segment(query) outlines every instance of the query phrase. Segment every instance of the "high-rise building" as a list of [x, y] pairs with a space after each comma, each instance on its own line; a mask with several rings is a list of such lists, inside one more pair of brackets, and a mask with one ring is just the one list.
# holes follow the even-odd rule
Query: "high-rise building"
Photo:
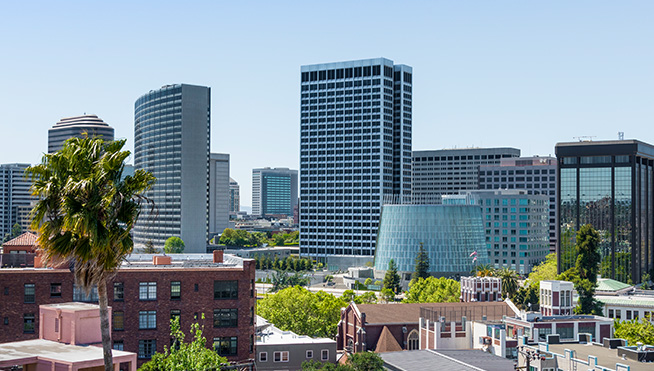
[[229, 154], [210, 153], [209, 182], [209, 233], [213, 235], [222, 233], [229, 225], [230, 182], [229, 172], [230, 158]]
[[643, 275], [651, 272], [654, 267], [654, 146], [637, 140], [619, 140], [617, 141], [591, 141], [560, 143], [556, 144], [556, 155], [558, 160], [559, 212], [559, 241], [557, 253], [559, 272], [565, 271], [575, 265], [577, 254], [575, 243], [575, 235], [584, 224], [591, 224], [599, 233], [600, 239], [599, 243], [601, 256], [600, 273], [603, 277], [611, 278], [624, 282], [640, 283]]
[[396, 64], [385, 58], [301, 66], [301, 107], [300, 252], [313, 256], [346, 255], [373, 256], [382, 202], [387, 195], [411, 195], [412, 67]]
[[281, 215], [292, 216], [294, 208], [298, 201], [298, 171], [285, 168], [272, 168], [271, 167], [252, 169], [252, 215], [265, 216]]
[[413, 151], [412, 184], [413, 200], [417, 201], [421, 199], [428, 201], [433, 198], [437, 198], [441, 195], [451, 195], [463, 190], [474, 190], [479, 189], [479, 176], [478, 172], [481, 165], [498, 165], [503, 158], [520, 157], [520, 150], [515, 148], [465, 148], [461, 149], [427, 150]]
[[84, 115], [66, 118], [63, 118], [48, 130], [48, 152], [52, 153], [60, 150], [67, 139], [74, 137], [81, 137], [86, 133], [90, 137], [96, 136], [100, 137], [106, 141], [114, 141], [114, 129], [96, 115], [88, 115]]
[[163, 86], [160, 90], [153, 90], [137, 99], [135, 103], [135, 169], [143, 169], [151, 172], [157, 179], [153, 188], [145, 194], [153, 201], [153, 207], [144, 206], [141, 211], [141, 215], [134, 228], [134, 242], [141, 245], [151, 240], [155, 246], [162, 247], [168, 237], [175, 236], [181, 237], [186, 246], [185, 252], [205, 253], [208, 231], [210, 124], [210, 88], [183, 84]]
[[528, 194], [543, 195], [548, 195], [549, 199], [549, 218], [550, 252], [555, 252], [557, 243], [557, 186], [556, 174], [557, 164], [556, 158], [552, 157], [544, 157], [534, 156], [532, 157], [506, 158], [502, 159], [498, 165], [481, 165], [479, 169], [479, 189], [484, 190], [509, 189], [521, 189], [526, 190]]
[[229, 181], [229, 190], [230, 194], [229, 201], [229, 211], [230, 215], [237, 215], [240, 211], [240, 187], [238, 183], [234, 179], [230, 178]]
[[28, 210], [31, 210], [32, 205], [31, 203], [37, 199], [30, 192], [31, 181], [25, 177], [25, 170], [31, 165], [27, 164], [14, 163], [16, 164], [0, 164], [0, 240], [7, 234], [11, 234], [13, 225], [19, 223], [23, 232], [29, 231], [29, 225], [26, 225], [25, 219], [20, 217]]
[[458, 195], [443, 195], [443, 204], [458, 204], [478, 205], [482, 211], [485, 234], [485, 245], [491, 264], [496, 268], [509, 268], [523, 275], [530, 273], [533, 267], [543, 261], [549, 252], [549, 226], [548, 222], [549, 204], [549, 198], [545, 195], [528, 194], [525, 190], [487, 190], [463, 191]]

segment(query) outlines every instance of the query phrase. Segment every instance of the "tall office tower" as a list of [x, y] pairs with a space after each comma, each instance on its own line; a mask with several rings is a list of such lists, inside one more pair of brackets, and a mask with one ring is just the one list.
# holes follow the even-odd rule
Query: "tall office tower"
[[478, 190], [479, 166], [491, 164], [495, 165], [500, 163], [502, 158], [520, 157], [520, 150], [513, 148], [467, 148], [461, 149], [426, 150], [413, 151], [412, 189], [414, 202], [418, 202], [422, 199], [428, 202], [434, 198], [438, 199], [442, 195], [456, 194], [463, 190]]
[[412, 67], [404, 65], [394, 65], [393, 61], [383, 58], [301, 66], [301, 112], [300, 253], [320, 258], [331, 255], [373, 256], [374, 252], [382, 201], [386, 196], [411, 194]]
[[83, 133], [87, 133], [89, 137], [98, 136], [107, 141], [114, 141], [114, 129], [96, 115], [83, 115], [81, 116], [63, 118], [48, 130], [48, 152], [52, 153], [60, 150], [67, 139], [74, 137], [82, 137]]
[[238, 183], [234, 179], [230, 178], [229, 181], [229, 191], [230, 195], [229, 200], [229, 215], [237, 215], [240, 210], [240, 187]]
[[557, 253], [559, 272], [564, 271], [575, 265], [577, 254], [575, 246], [575, 237], [581, 226], [589, 223], [599, 232], [601, 260], [600, 272], [603, 277], [616, 279], [620, 281], [637, 283], [641, 282], [643, 274], [650, 273], [654, 267], [654, 146], [635, 140], [621, 140], [617, 141], [594, 141], [563, 143], [558, 143], [555, 150], [558, 161], [559, 211], [559, 241]]
[[298, 171], [285, 168], [265, 168], [252, 169], [252, 215], [265, 216], [292, 216], [295, 205], [297, 205], [298, 195]]
[[134, 228], [135, 243], [143, 244], [151, 240], [157, 248], [163, 246], [166, 239], [172, 236], [180, 236], [186, 244], [185, 252], [194, 253], [205, 253], [208, 230], [210, 126], [210, 88], [183, 84], [164, 86], [160, 89], [151, 91], [137, 99], [135, 103], [135, 169], [143, 169], [151, 172], [157, 180], [153, 188], [145, 194], [154, 202], [154, 208], [145, 205], [141, 211], [141, 215]]
[[496, 268], [510, 268], [523, 275], [530, 273], [533, 267], [543, 261], [549, 252], [549, 231], [548, 226], [549, 198], [545, 195], [528, 194], [526, 190], [485, 190], [463, 191], [458, 195], [443, 195], [443, 204], [460, 204], [477, 205], [481, 207], [485, 232], [486, 248], [491, 264]]
[[526, 190], [528, 194], [540, 194], [549, 196], [549, 228], [550, 252], [555, 252], [557, 243], [557, 186], [556, 174], [557, 164], [556, 158], [552, 157], [544, 157], [534, 156], [530, 157], [509, 158], [501, 159], [500, 164], [496, 165], [481, 165], [479, 169], [479, 189], [483, 190], [510, 189], [521, 189]]
[[36, 197], [32, 196], [30, 191], [31, 181], [25, 177], [24, 173], [29, 164], [0, 164], [0, 240], [8, 233], [11, 234], [13, 225], [19, 222], [23, 232], [27, 231], [29, 228], [24, 219], [21, 222], [21, 217], [25, 212], [25, 210], [31, 210], [32, 202], [36, 200]]
[[209, 231], [210, 235], [221, 234], [229, 225], [230, 181], [229, 172], [230, 156], [228, 154], [210, 153], [209, 180]]

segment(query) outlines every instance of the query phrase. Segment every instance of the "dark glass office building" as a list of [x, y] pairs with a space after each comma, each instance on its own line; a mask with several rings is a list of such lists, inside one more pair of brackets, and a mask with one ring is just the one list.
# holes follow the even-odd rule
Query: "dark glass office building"
[[654, 273], [654, 232], [653, 201], [654, 146], [635, 140], [622, 140], [618, 141], [595, 141], [560, 143], [556, 144], [556, 153], [559, 165], [558, 169], [559, 241], [557, 252], [559, 273], [575, 265], [576, 256], [575, 245], [576, 233], [583, 224], [590, 224], [599, 231], [602, 259], [600, 272], [603, 277], [609, 277], [624, 282], [640, 283], [643, 273]]

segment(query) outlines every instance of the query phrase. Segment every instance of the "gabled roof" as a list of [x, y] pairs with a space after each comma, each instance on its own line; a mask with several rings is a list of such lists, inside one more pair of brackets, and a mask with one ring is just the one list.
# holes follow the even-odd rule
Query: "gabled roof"
[[469, 321], [486, 314], [488, 320], [496, 320], [501, 319], [503, 315], [510, 315], [514, 313], [505, 302], [456, 302], [454, 303], [402, 303], [380, 304], [350, 304], [356, 307], [360, 313], [366, 313], [365, 324], [418, 324], [420, 316], [420, 308], [426, 308], [438, 313], [451, 314], [459, 318], [463, 309]]
[[30, 232], [26, 232], [22, 234], [15, 238], [10, 240], [3, 244], [3, 246], [34, 246], [38, 243], [36, 243], [37, 237], [36, 235]]
[[627, 288], [631, 287], [630, 285], [611, 279], [605, 278], [601, 278], [599, 279], [598, 280], [598, 285], [596, 289], [596, 291], [618, 291]]
[[391, 352], [400, 351], [404, 350], [402, 348], [391, 333], [387, 326], [384, 326], [381, 333], [376, 345], [375, 352], [378, 353]]

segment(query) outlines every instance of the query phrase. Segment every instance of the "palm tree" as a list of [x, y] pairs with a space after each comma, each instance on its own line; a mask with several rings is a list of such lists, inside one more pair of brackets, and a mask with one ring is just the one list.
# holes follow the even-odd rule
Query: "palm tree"
[[494, 276], [496, 273], [496, 269], [489, 264], [480, 264], [476, 266], [475, 266], [471, 273], [476, 276], [481, 277], [487, 277]]
[[513, 298], [516, 294], [519, 288], [518, 281], [518, 277], [517, 272], [513, 270], [508, 268], [502, 268], [495, 273], [501, 279], [502, 291], [502, 298]]
[[133, 176], [122, 177], [125, 159], [129, 156], [130, 151], [121, 151], [125, 141], [104, 142], [101, 138], [70, 138], [59, 152], [44, 155], [40, 164], [28, 168], [26, 172], [32, 179], [32, 193], [40, 198], [32, 213], [33, 217], [32, 228], [38, 231], [38, 239], [43, 259], [51, 263], [69, 261], [73, 263], [76, 282], [89, 293], [93, 286], [97, 286], [99, 301], [105, 371], [113, 371], [107, 300], [107, 277], [118, 268], [125, 258], [134, 249], [130, 232], [139, 214], [141, 203], [147, 200], [142, 194], [153, 186], [155, 179], [148, 171], [137, 170]]

